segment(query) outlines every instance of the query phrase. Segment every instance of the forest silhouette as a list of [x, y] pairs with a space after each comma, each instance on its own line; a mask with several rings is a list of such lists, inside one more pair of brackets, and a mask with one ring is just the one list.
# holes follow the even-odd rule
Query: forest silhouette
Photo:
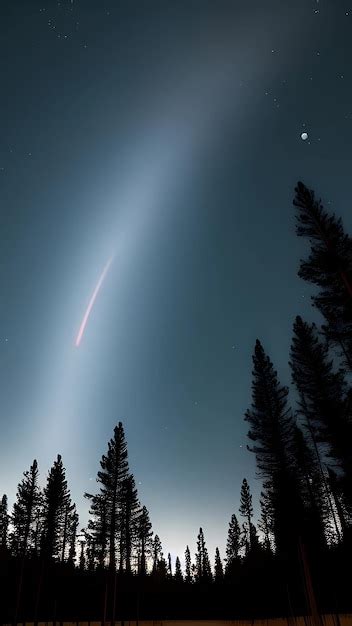
[[324, 323], [308, 323], [298, 315], [294, 321], [289, 359], [292, 382], [291, 400], [288, 388], [282, 385], [272, 362], [259, 339], [255, 343], [253, 358], [252, 399], [244, 417], [248, 425], [249, 452], [255, 455], [258, 478], [262, 485], [259, 516], [254, 515], [250, 485], [244, 477], [241, 489], [239, 511], [229, 519], [226, 553], [222, 559], [217, 547], [212, 568], [203, 529], [199, 528], [195, 555], [185, 546], [183, 571], [179, 555], [173, 569], [170, 554], [165, 556], [160, 538], [153, 531], [148, 509], [140, 502], [133, 474], [129, 467], [127, 445], [122, 422], [117, 424], [100, 463], [96, 493], [84, 493], [90, 504], [89, 521], [84, 529], [80, 528], [76, 505], [72, 502], [62, 458], [59, 454], [49, 471], [44, 488], [40, 488], [37, 460], [23, 474], [12, 510], [8, 510], [6, 494], [2, 497], [0, 508], [0, 618], [3, 623], [76, 620], [101, 621], [144, 619], [210, 619], [263, 618], [311, 614], [317, 626], [322, 613], [346, 613], [352, 611], [351, 575], [352, 533], [352, 238], [344, 232], [341, 219], [327, 213], [321, 202], [301, 181], [295, 189], [296, 234], [307, 241], [307, 257], [300, 261], [298, 276], [315, 287], [311, 300]]

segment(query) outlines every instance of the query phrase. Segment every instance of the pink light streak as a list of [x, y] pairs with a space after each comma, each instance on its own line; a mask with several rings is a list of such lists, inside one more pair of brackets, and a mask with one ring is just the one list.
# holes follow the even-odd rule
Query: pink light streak
[[108, 271], [113, 259], [113, 255], [108, 261], [105, 266], [96, 286], [92, 295], [85, 313], [81, 323], [77, 337], [75, 342], [75, 346], [79, 347], [82, 337], [84, 333], [87, 322], [97, 296], [100, 289]]

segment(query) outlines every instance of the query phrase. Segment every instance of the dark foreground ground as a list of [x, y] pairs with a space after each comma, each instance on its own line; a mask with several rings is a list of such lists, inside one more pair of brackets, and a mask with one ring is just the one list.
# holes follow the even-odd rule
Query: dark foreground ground
[[[0, 623], [37, 622], [97, 622], [151, 620], [269, 620], [283, 616], [289, 618], [310, 614], [302, 573], [299, 567], [295, 570], [274, 561], [257, 562], [233, 572], [233, 576], [220, 583], [196, 583], [188, 584], [151, 575], [145, 576], [114, 574], [104, 570], [91, 572], [68, 566], [35, 560], [22, 561], [11, 558], [0, 563]], [[318, 609], [321, 614], [340, 615], [352, 614], [352, 569], [345, 553], [343, 557], [326, 562], [323, 568], [318, 563], [312, 573]]]

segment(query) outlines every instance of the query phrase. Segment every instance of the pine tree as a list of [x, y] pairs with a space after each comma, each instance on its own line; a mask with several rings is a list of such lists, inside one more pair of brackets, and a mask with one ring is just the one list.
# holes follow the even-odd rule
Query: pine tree
[[43, 535], [44, 522], [43, 499], [43, 493], [40, 498], [41, 504], [37, 508], [35, 513], [35, 517], [33, 527], [33, 552], [35, 555], [39, 555], [41, 548], [41, 539]]
[[261, 343], [257, 339], [253, 360], [254, 365], [252, 391], [252, 410], [247, 410], [245, 418], [250, 424], [250, 430], [248, 436], [255, 444], [251, 447], [247, 446], [249, 450], [255, 453], [258, 473], [260, 477], [270, 484], [270, 495], [273, 514], [273, 524], [276, 550], [280, 553], [291, 552], [297, 548], [298, 537], [301, 531], [302, 507], [297, 481], [292, 464], [293, 426], [294, 424], [291, 409], [287, 407], [288, 388], [280, 386], [270, 358], [266, 356]]
[[65, 540], [66, 518], [67, 508], [71, 506], [71, 500], [65, 475], [65, 469], [63, 466], [61, 455], [58, 455], [49, 473], [43, 496], [43, 527], [41, 541], [41, 550], [43, 555], [47, 558], [62, 558], [62, 548]]
[[11, 546], [14, 554], [23, 556], [27, 554], [27, 551], [33, 549], [33, 536], [37, 511], [41, 504], [41, 495], [38, 483], [38, 469], [37, 462], [35, 459], [29, 470], [24, 472], [24, 477], [18, 486], [16, 502], [14, 503], [11, 521], [13, 529], [11, 535]]
[[176, 557], [175, 568], [175, 577], [174, 575], [175, 580], [179, 582], [183, 582], [183, 577], [180, 560], [178, 556]]
[[7, 496], [5, 493], [2, 497], [0, 507], [0, 549], [5, 550], [8, 546], [7, 547], [8, 532], [9, 520], [8, 509]]
[[223, 581], [224, 575], [223, 567], [222, 562], [220, 556], [219, 548], [217, 547], [216, 546], [215, 559], [215, 563], [214, 574], [215, 582], [219, 583]]
[[241, 527], [241, 547], [244, 551], [244, 556], [247, 556], [250, 550], [250, 543], [249, 534], [250, 536], [248, 524], [244, 522]]
[[264, 547], [269, 553], [272, 549], [273, 520], [273, 513], [271, 504], [271, 500], [272, 500], [266, 491], [262, 491], [260, 499], [261, 515], [260, 520], [258, 524], [259, 530], [263, 533], [264, 539]]
[[167, 573], [169, 578], [172, 579], [173, 574], [172, 573], [172, 568], [171, 555], [172, 554], [168, 553], [168, 566]]
[[196, 582], [206, 582], [212, 580], [212, 576], [209, 558], [208, 552], [205, 541], [204, 534], [202, 528], [200, 528], [197, 540], [196, 566], [195, 573], [196, 571]]
[[[241, 516], [245, 517], [248, 523], [248, 528], [251, 528], [251, 522], [253, 515], [252, 497], [248, 483], [244, 477], [241, 489], [240, 502], [240, 506], [239, 511]], [[251, 534], [249, 531], [248, 542], [249, 540], [248, 546], [250, 550], [251, 547]]]
[[166, 579], [167, 577], [167, 564], [163, 554], [163, 552], [161, 552], [160, 557], [157, 564], [157, 572], [158, 576], [162, 579]]
[[91, 501], [91, 506], [90, 511], [91, 517], [88, 522], [87, 534], [90, 539], [86, 538], [90, 551], [90, 562], [91, 566], [90, 569], [93, 569], [92, 564], [93, 563], [101, 568], [104, 567], [107, 558], [108, 538], [107, 503], [107, 499], [106, 494], [99, 493], [95, 495], [85, 494]]
[[227, 541], [226, 550], [226, 563], [225, 570], [226, 574], [230, 574], [232, 572], [236, 562], [240, 561], [241, 537], [241, 532], [239, 524], [237, 518], [235, 514], [233, 514], [230, 521], [229, 525]]
[[328, 445], [330, 458], [335, 466], [339, 467], [343, 474], [343, 489], [347, 507], [352, 521], [352, 457], [349, 443], [352, 439], [352, 422], [349, 415], [350, 399], [346, 389], [346, 384], [342, 370], [335, 372], [333, 368], [333, 362], [329, 357], [327, 344], [320, 342], [315, 324], [309, 324], [303, 321], [301, 317], [297, 316], [294, 325], [294, 335], [292, 340], [290, 365], [292, 372], [292, 377], [299, 394], [299, 413], [303, 418], [311, 436], [323, 484], [328, 498], [328, 490], [325, 479], [318, 444], [322, 443]]
[[310, 448], [301, 429], [295, 424], [294, 431], [294, 453], [296, 465], [296, 469], [300, 482], [300, 490], [304, 506], [305, 516], [304, 524], [307, 543], [319, 549], [325, 545], [325, 529], [326, 507], [326, 500], [323, 488], [321, 477], [314, 453]]
[[73, 565], [75, 563], [76, 555], [76, 546], [77, 534], [79, 522], [79, 517], [74, 504], [72, 509], [69, 521], [68, 541], [69, 545], [69, 549], [68, 562]]
[[141, 510], [134, 478], [131, 473], [125, 480], [122, 485], [121, 496], [121, 520], [120, 543], [120, 570], [123, 570], [125, 565], [125, 571], [130, 574], [131, 571], [131, 561], [133, 545], [138, 541], [137, 534], [138, 520]]
[[153, 533], [151, 529], [152, 525], [149, 518], [149, 513], [146, 507], [147, 506], [143, 506], [140, 514], [138, 518], [137, 536], [139, 541], [140, 561], [139, 568], [139, 572], [141, 575], [145, 575], [147, 571], [146, 561], [151, 551], [152, 545], [152, 537]]
[[310, 256], [307, 261], [301, 261], [298, 275], [304, 280], [312, 283], [321, 289], [318, 295], [312, 296], [313, 305], [321, 312], [327, 321], [324, 331], [329, 342], [340, 346], [346, 365], [352, 371], [352, 239], [344, 233], [341, 219], [337, 219], [335, 215], [329, 216], [325, 210], [320, 200], [316, 200], [314, 192], [306, 187], [302, 182], [298, 182], [293, 203], [297, 208], [297, 224], [296, 231], [298, 236], [308, 238], [311, 248]]
[[102, 456], [100, 463], [101, 469], [98, 473], [97, 482], [100, 483], [100, 495], [85, 494], [86, 497], [92, 501], [91, 512], [93, 519], [91, 526], [94, 533], [94, 524], [96, 522], [98, 535], [104, 529], [104, 534], [101, 539], [101, 547], [103, 548], [102, 539], [107, 539], [108, 544], [109, 566], [112, 571], [116, 568], [116, 544], [121, 537], [123, 522], [121, 514], [121, 502], [123, 486], [124, 482], [128, 476], [128, 455], [123, 426], [120, 421], [114, 429], [114, 436], [108, 443], [108, 449], [107, 454]]
[[250, 525], [250, 532], [251, 550], [253, 553], [257, 551], [262, 549], [262, 546], [259, 540], [257, 529], [257, 528], [252, 522]]
[[190, 550], [188, 545], [186, 546], [185, 555], [185, 580], [188, 584], [192, 582], [191, 561]]
[[153, 541], [152, 546], [152, 553], [153, 563], [152, 568], [153, 572], [157, 572], [158, 564], [163, 553], [162, 552], [162, 547], [160, 539], [158, 535], [156, 534]]
[[64, 506], [62, 533], [61, 561], [64, 562], [67, 558], [67, 552], [70, 548], [70, 538], [72, 531], [72, 526], [74, 523], [75, 517], [77, 516], [75, 504], [72, 503], [69, 495]]

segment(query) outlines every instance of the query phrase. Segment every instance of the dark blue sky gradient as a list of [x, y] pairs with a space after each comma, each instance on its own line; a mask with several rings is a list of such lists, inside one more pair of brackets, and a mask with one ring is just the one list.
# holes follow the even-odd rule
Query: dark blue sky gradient
[[[319, 321], [308, 300], [312, 290], [296, 277], [299, 259], [309, 251], [295, 235], [292, 201], [295, 182], [302, 178], [342, 219], [351, 233], [350, 186], [352, 131], [351, 47], [352, 11], [345, 2], [299, 0], [286, 10], [282, 2], [165, 1], [139, 2], [14, 0], [0, 3], [1, 55], [8, 62], [2, 74], [0, 176], [1, 193], [0, 274], [3, 298], [0, 313], [0, 398], [1, 405], [0, 492], [6, 492], [12, 504], [20, 476], [36, 456], [43, 482], [57, 452], [62, 454], [73, 496], [81, 514], [81, 526], [87, 522], [87, 505], [82, 492], [92, 490], [99, 462], [116, 423], [122, 419], [128, 443], [130, 466], [135, 475], [141, 500], [150, 511], [154, 531], [160, 535], [165, 551], [182, 557], [187, 542], [193, 554], [198, 530], [201, 525], [212, 557], [218, 544], [223, 557], [230, 514], [237, 512], [241, 480], [247, 476], [256, 500], [260, 489], [252, 455], [246, 451], [247, 425], [242, 418], [251, 400], [251, 357], [256, 337], [260, 338], [278, 370], [281, 381], [289, 384], [288, 354], [292, 324], [296, 314]], [[99, 294], [79, 350], [73, 342], [91, 294], [112, 251], [117, 254]], [[305, 129], [310, 141], [299, 139]]]

